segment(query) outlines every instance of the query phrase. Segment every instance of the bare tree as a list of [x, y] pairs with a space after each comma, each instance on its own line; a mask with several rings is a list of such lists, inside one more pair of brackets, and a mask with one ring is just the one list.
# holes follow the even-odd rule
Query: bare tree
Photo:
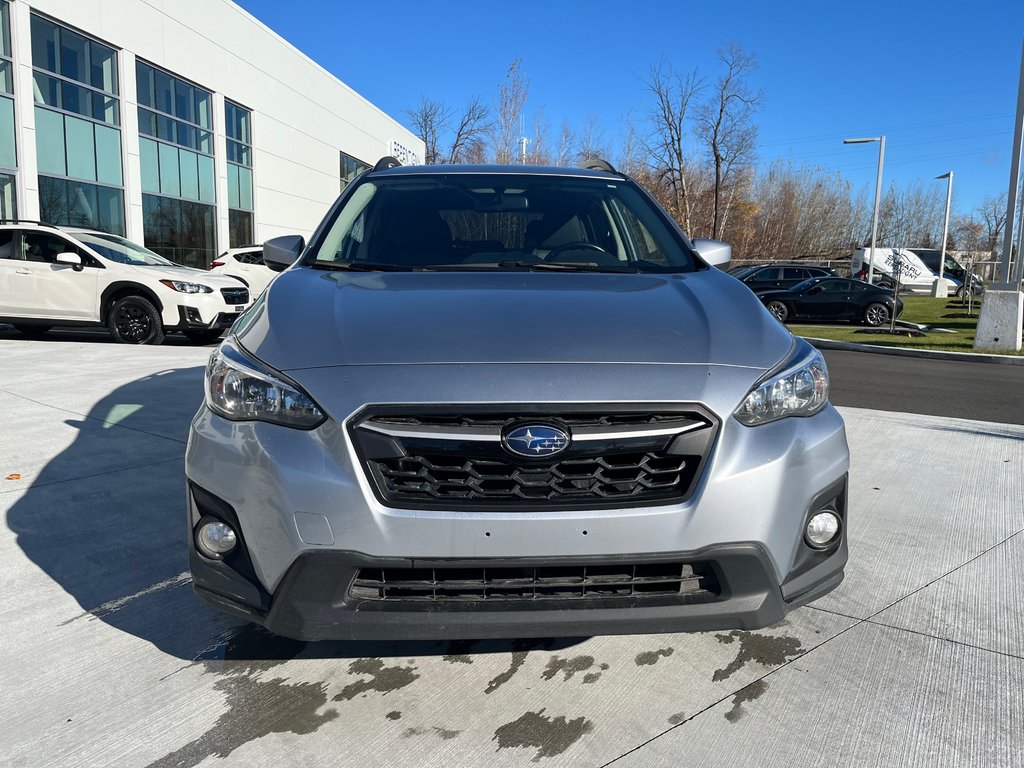
[[448, 131], [452, 117], [452, 110], [445, 105], [422, 95], [416, 107], [406, 110], [406, 114], [410, 120], [417, 135], [424, 141], [425, 149], [425, 163], [429, 165], [443, 162], [440, 146], [441, 137]]
[[577, 134], [577, 142], [576, 161], [579, 165], [591, 159], [606, 158], [610, 153], [609, 146], [605, 140], [603, 130], [600, 125], [598, 118], [594, 115], [590, 115], [580, 130]]
[[473, 97], [469, 101], [456, 126], [447, 159], [447, 163], [454, 163], [467, 162], [484, 155], [485, 138], [490, 128], [489, 110], [482, 102], [479, 97]]
[[710, 152], [714, 170], [712, 237], [717, 238], [721, 230], [723, 188], [729, 181], [733, 168], [751, 161], [756, 143], [757, 129], [753, 122], [753, 115], [762, 98], [761, 94], [752, 90], [747, 81], [756, 68], [756, 55], [744, 52], [737, 43], [731, 43], [718, 50], [718, 57], [725, 70], [716, 82], [714, 94], [701, 106], [698, 116], [697, 136]]
[[571, 162], [571, 158], [576, 141], [575, 134], [567, 121], [563, 121], [561, 126], [558, 149], [558, 165], [563, 166], [567, 165]]
[[510, 164], [516, 156], [516, 147], [522, 126], [522, 113], [531, 83], [522, 70], [522, 58], [516, 57], [507, 71], [504, 83], [499, 87], [497, 113], [494, 129], [495, 133], [495, 161], [500, 164]]
[[998, 248], [1006, 222], [1007, 196], [1005, 192], [995, 197], [986, 197], [978, 208], [977, 212], [985, 231], [985, 249], [994, 254]]
[[647, 89], [655, 99], [649, 113], [651, 131], [645, 145], [653, 168], [653, 183], [665, 185], [666, 199], [662, 200], [687, 232], [691, 232], [691, 202], [688, 191], [688, 175], [691, 164], [691, 154], [688, 140], [689, 130], [687, 119], [691, 102], [704, 86], [697, 70], [683, 74], [674, 73], [670, 64], [663, 63], [651, 69], [647, 82]]

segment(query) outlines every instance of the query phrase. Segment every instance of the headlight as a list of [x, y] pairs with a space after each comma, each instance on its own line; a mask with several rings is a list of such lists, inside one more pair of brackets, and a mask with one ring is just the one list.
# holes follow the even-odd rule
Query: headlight
[[241, 421], [256, 420], [302, 429], [312, 429], [324, 422], [325, 416], [317, 404], [296, 384], [243, 352], [230, 337], [212, 354], [206, 369], [205, 384], [206, 404], [214, 412], [228, 419]]
[[740, 422], [748, 426], [763, 424], [790, 416], [809, 416], [821, 410], [828, 401], [828, 376], [826, 364], [819, 351], [802, 341], [796, 355], [781, 373], [771, 373], [769, 378], [756, 386], [747, 396], [735, 415]]
[[189, 294], [208, 293], [212, 293], [213, 289], [207, 286], [190, 282], [176, 280], [164, 279], [159, 282], [172, 290], [179, 292]]

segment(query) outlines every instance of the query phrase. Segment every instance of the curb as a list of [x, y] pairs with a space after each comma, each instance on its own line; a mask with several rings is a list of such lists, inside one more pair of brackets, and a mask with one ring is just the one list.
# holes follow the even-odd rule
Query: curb
[[913, 348], [881, 346], [838, 341], [808, 337], [802, 337], [818, 349], [844, 351], [863, 352], [915, 358], [927, 358], [941, 360], [1024, 366], [1024, 356], [1020, 356], [985, 354], [945, 351], [936, 351]]

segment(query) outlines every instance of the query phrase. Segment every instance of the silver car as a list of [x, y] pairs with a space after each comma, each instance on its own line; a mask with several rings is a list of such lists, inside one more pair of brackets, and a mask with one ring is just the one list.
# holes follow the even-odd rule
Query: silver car
[[729, 262], [728, 245], [690, 239], [639, 185], [602, 162], [589, 169], [476, 166], [398, 167], [383, 161], [348, 186], [307, 245], [296, 235], [266, 242], [264, 260], [282, 274], [242, 317], [207, 364], [205, 402], [192, 423], [186, 461], [190, 565], [196, 593], [211, 605], [296, 639], [348, 638], [479, 638], [688, 631], [763, 627], [836, 587], [844, 577], [849, 456], [843, 421], [828, 401], [828, 373], [820, 353], [779, 324], [743, 285], [712, 266]]

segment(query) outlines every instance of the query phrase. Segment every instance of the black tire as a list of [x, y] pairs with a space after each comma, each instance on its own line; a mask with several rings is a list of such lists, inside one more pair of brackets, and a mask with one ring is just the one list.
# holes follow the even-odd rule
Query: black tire
[[890, 310], [885, 304], [876, 302], [871, 304], [865, 309], [864, 316], [864, 323], [869, 326], [874, 327], [878, 327], [889, 321], [890, 317]]
[[205, 329], [203, 330], [186, 330], [182, 331], [183, 335], [192, 343], [198, 345], [206, 345], [211, 344], [217, 341], [223, 336], [224, 329]]
[[30, 338], [41, 338], [54, 326], [46, 325], [21, 325], [17, 324], [13, 326], [18, 332]]
[[107, 325], [113, 339], [120, 343], [157, 345], [163, 343], [165, 336], [160, 315], [154, 305], [146, 298], [136, 295], [129, 295], [116, 300], [107, 314]]
[[772, 300], [765, 305], [768, 311], [781, 322], [785, 323], [789, 315], [789, 311], [787, 307], [783, 302], [776, 300]]

